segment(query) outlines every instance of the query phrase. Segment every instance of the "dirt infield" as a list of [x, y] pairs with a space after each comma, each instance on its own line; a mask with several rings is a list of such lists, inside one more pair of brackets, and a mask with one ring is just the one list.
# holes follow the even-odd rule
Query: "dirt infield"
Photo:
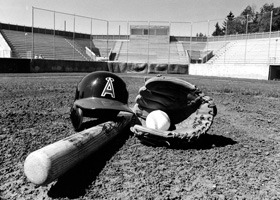
[[[2, 75], [0, 77], [0, 101], [1, 105], [0, 118], [0, 199], [148, 199], [270, 199], [280, 199], [280, 82], [186, 76], [179, 76], [196, 85], [215, 100], [218, 110], [218, 114], [209, 132], [194, 143], [184, 147], [171, 149], [164, 147], [154, 147], [142, 145], [129, 131], [124, 132], [118, 139], [91, 156], [62, 177], [46, 186], [37, 187], [27, 181], [23, 173], [23, 163], [29, 153], [74, 133], [70, 122], [69, 115], [70, 106], [73, 102], [75, 87], [84, 74], [70, 74]], [[129, 104], [133, 106], [133, 101], [139, 88], [143, 83], [143, 79], [138, 76], [119, 74], [126, 82], [130, 93]]]

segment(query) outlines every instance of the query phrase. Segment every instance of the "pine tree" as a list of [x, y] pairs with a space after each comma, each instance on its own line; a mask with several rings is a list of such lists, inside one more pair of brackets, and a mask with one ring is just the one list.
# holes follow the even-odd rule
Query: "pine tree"
[[[239, 16], [235, 17], [233, 13], [230, 11], [222, 25], [222, 29], [218, 23], [217, 22], [215, 26], [215, 30], [212, 34], [212, 36], [218, 36], [226, 34], [228, 35], [233, 34], [241, 34], [246, 33], [247, 29], [247, 33], [264, 32], [270, 31], [270, 25], [272, 31], [279, 31], [280, 29], [280, 7], [275, 8], [273, 2], [272, 4], [268, 4], [266, 3], [260, 8], [260, 12], [255, 12], [255, 6], [248, 6], [243, 10]], [[271, 20], [271, 11], [272, 13], [272, 24], [270, 24]]]
[[224, 34], [218, 22], [217, 22], [215, 26], [215, 30], [212, 34], [212, 36], [219, 36], [224, 35]]
[[230, 11], [230, 12], [227, 16], [226, 20], [223, 23], [223, 29], [222, 27], [223, 32], [227, 35], [234, 34], [236, 33], [235, 28], [235, 18], [234, 14]]

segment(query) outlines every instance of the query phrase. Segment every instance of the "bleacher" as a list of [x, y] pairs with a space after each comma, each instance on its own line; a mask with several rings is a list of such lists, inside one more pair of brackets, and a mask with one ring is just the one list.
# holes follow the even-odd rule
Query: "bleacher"
[[280, 54], [280, 49], [277, 49], [277, 43], [276, 39], [280, 42], [280, 38], [274, 38], [272, 39], [266, 38], [262, 39], [258, 39], [238, 40], [232, 41], [228, 43], [215, 54], [215, 56], [207, 63], [214, 64], [222, 64], [226, 63], [231, 64], [245, 63], [250, 64], [277, 63], [280, 63], [280, 59], [276, 56]]
[[140, 62], [163, 63], [169, 63], [184, 64], [188, 63], [188, 58], [185, 52], [180, 49], [178, 49], [177, 45], [175, 42], [167, 43], [156, 42], [152, 40], [150, 41], [151, 40], [138, 39], [140, 40], [123, 41], [119, 51], [116, 56], [115, 60], [123, 62]]
[[81, 45], [83, 42], [72, 41], [74, 39], [61, 36], [56, 36], [48, 34], [35, 33], [33, 38], [32, 33], [28, 32], [24, 32], [11, 30], [2, 29], [1, 32], [4, 37], [8, 42], [11, 47], [15, 57], [22, 58], [31, 58], [32, 49], [34, 49], [34, 56], [41, 56], [46, 59], [74, 60], [86, 61], [90, 59], [85, 52], [85, 45]]
[[[84, 34], [76, 38], [76, 33], [64, 32], [55, 35], [51, 34], [53, 30], [46, 30], [40, 29], [32, 34], [31, 27], [27, 27], [12, 25], [12, 29], [9, 29], [10, 25], [2, 24], [0, 31], [11, 49], [13, 58], [29, 58], [41, 55], [44, 59], [69, 60], [73, 60], [86, 61], [93, 60], [92, 52], [98, 57], [107, 59], [110, 55], [110, 60], [125, 62], [140, 62], [182, 64], [195, 63], [222, 64], [240, 64], [262, 64], [266, 63], [275, 64], [280, 64], [280, 33], [271, 34], [271, 38], [248, 37], [244, 37], [237, 39], [220, 40], [214, 41], [209, 38], [209, 41], [181, 40], [169, 40], [169, 35], [160, 36], [134, 35], [134, 37], [129, 36], [114, 38], [105, 35], [99, 38]], [[92, 51], [90, 55], [87, 55], [88, 51]]]

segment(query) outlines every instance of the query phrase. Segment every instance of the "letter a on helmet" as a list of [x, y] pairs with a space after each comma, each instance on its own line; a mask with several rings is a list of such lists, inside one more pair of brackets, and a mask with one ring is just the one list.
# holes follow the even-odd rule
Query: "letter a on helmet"
[[114, 79], [111, 77], [106, 77], [105, 80], [106, 78], [107, 82], [105, 86], [101, 95], [101, 96], [105, 97], [107, 95], [111, 95], [112, 98], [115, 98], [115, 95], [113, 83]]

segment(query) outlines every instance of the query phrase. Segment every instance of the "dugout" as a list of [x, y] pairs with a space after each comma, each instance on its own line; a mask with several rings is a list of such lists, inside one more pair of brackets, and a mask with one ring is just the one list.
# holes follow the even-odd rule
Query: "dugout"
[[270, 65], [269, 68], [269, 75], [268, 80], [280, 80], [280, 65]]

